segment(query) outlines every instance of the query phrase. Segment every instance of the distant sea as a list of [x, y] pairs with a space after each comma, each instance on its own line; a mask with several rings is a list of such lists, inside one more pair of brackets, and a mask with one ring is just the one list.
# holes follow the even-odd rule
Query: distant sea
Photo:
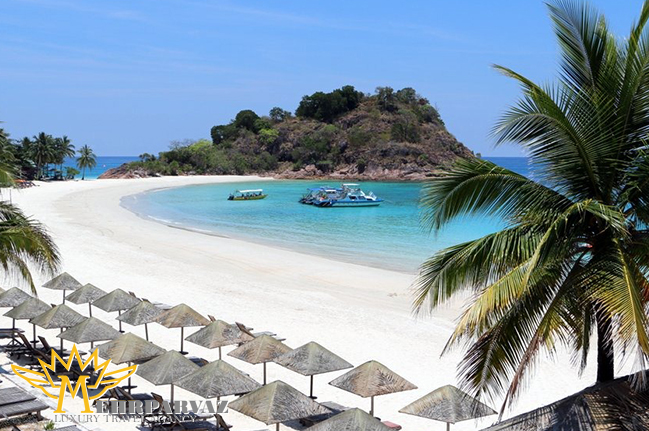
[[[311, 187], [337, 184], [331, 181], [308, 181], [278, 180], [272, 181], [191, 186], [153, 191], [123, 198], [122, 205], [143, 217], [172, 226], [214, 235], [221, 235], [327, 257], [331, 259], [411, 273], [415, 272], [421, 263], [439, 249], [483, 236], [502, 227], [502, 221], [485, 217], [457, 220], [439, 233], [430, 233], [422, 223], [419, 201], [423, 183], [362, 182], [363, 191], [372, 191], [386, 201], [381, 206], [364, 208], [319, 208], [298, 203], [298, 199]], [[225, 200], [233, 190], [251, 187], [264, 189], [270, 195], [262, 201], [235, 202]], [[488, 158], [498, 164], [523, 174], [528, 174], [527, 158]]]
[[[93, 179], [97, 179], [97, 177], [109, 169], [118, 167], [125, 163], [139, 160], [139, 158], [134, 156], [97, 156], [97, 166], [90, 170], [86, 170], [86, 174], [85, 176], [86, 180]], [[76, 159], [70, 158], [65, 160], [64, 167], [69, 166], [74, 167], [81, 171], [81, 169], [78, 169], [76, 163]], [[76, 178], [81, 179], [81, 174]]]

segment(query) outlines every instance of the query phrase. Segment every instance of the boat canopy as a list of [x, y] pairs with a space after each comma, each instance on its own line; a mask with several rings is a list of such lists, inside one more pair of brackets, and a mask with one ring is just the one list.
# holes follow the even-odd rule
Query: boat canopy
[[263, 189], [252, 189], [250, 190], [238, 190], [235, 192], [240, 193], [258, 193], [263, 192]]
[[346, 183], [342, 184], [343, 186], [348, 187], [358, 187], [359, 185], [360, 184], [352, 183]]

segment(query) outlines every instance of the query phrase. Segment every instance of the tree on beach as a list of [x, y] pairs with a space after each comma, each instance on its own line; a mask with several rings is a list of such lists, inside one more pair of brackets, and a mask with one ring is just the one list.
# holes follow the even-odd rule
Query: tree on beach
[[87, 168], [91, 169], [96, 166], [97, 162], [96, 161], [96, 157], [92, 149], [85, 145], [78, 150], [77, 166], [82, 170], [82, 180], [85, 180], [85, 172]]
[[33, 138], [33, 139], [29, 148], [33, 162], [35, 163], [38, 177], [44, 177], [44, 170], [49, 163], [53, 163], [56, 155], [55, 140], [51, 135], [42, 132]]
[[548, 5], [561, 54], [560, 74], [556, 84], [540, 86], [508, 68], [495, 66], [501, 73], [518, 81], [523, 93], [517, 105], [507, 111], [494, 130], [498, 143], [514, 142], [527, 153], [534, 180], [481, 159], [461, 160], [445, 176], [432, 180], [424, 192], [425, 222], [435, 231], [464, 216], [481, 215], [501, 217], [507, 224], [501, 231], [439, 251], [422, 265], [417, 283], [414, 306], [417, 311], [431, 310], [461, 292], [471, 291], [472, 295], [444, 351], [457, 346], [468, 346], [458, 369], [463, 387], [475, 395], [490, 398], [504, 396], [503, 411], [528, 382], [531, 371], [543, 355], [551, 355], [559, 346], [570, 350], [583, 372], [591, 345], [591, 334], [597, 334], [597, 382], [614, 380], [616, 362], [634, 356], [640, 369], [646, 369], [649, 356], [649, 210], [649, 148], [646, 141], [649, 123], [649, 1], [644, 2], [639, 19], [626, 39], [620, 40], [611, 33], [603, 16], [586, 4], [560, 1]]
[[[36, 268], [40, 272], [46, 275], [51, 275], [58, 269], [60, 262], [59, 252], [52, 239], [43, 225], [28, 217], [17, 207], [3, 200], [0, 200], [0, 264], [5, 276], [13, 277], [28, 284], [34, 293], [36, 290], [30, 267]], [[12, 164], [14, 159], [11, 153], [11, 160], [6, 160], [10, 153], [5, 153], [5, 146], [9, 144], [8, 135], [0, 128], [0, 145], [2, 149], [0, 164], [0, 183], [4, 186], [10, 185], [14, 183]]]
[[76, 153], [75, 150], [75, 146], [73, 145], [68, 137], [64, 135], [60, 138], [55, 138], [55, 155], [56, 163], [58, 163], [60, 170], [63, 171], [63, 163], [65, 162], [65, 158], [74, 157]]

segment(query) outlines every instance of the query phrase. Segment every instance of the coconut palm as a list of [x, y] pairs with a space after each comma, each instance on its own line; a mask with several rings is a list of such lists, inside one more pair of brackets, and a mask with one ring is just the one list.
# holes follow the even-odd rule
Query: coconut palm
[[92, 169], [97, 164], [95, 155], [91, 148], [90, 149], [87, 145], [83, 145], [78, 151], [79, 156], [77, 159], [77, 165], [82, 171], [82, 180], [85, 180], [85, 174], [86, 168]]
[[633, 355], [643, 369], [649, 356], [648, 314], [649, 298], [649, 154], [646, 139], [649, 128], [649, 2], [644, 2], [639, 19], [626, 39], [617, 39], [609, 30], [605, 18], [588, 5], [563, 1], [548, 5], [559, 43], [561, 62], [558, 82], [544, 87], [505, 67], [496, 68], [519, 83], [523, 94], [519, 102], [504, 115], [495, 128], [497, 143], [514, 142], [528, 154], [532, 179], [483, 160], [463, 160], [442, 177], [431, 182], [424, 190], [425, 222], [436, 231], [459, 217], [475, 215], [497, 216], [506, 222], [505, 228], [487, 236], [439, 251], [421, 266], [414, 305], [418, 311], [432, 309], [459, 293], [468, 290], [472, 295], [444, 351], [460, 344], [468, 347], [458, 368], [464, 389], [484, 398], [504, 397], [503, 410], [520, 391], [540, 357], [553, 352], [560, 346], [571, 350], [582, 371], [586, 366], [592, 333], [597, 335], [597, 381], [613, 380], [616, 361]]
[[74, 157], [76, 153], [75, 148], [68, 137], [64, 135], [60, 138], [56, 138], [55, 143], [55, 156], [59, 165], [60, 170], [63, 171], [63, 163], [65, 162], [65, 158], [70, 157]]
[[[4, 271], [4, 275], [27, 283], [35, 294], [35, 286], [30, 267], [35, 268], [45, 275], [51, 276], [58, 268], [60, 260], [57, 248], [48, 234], [44, 226], [28, 217], [17, 207], [0, 199], [0, 268]], [[0, 183], [4, 184], [13, 183], [13, 172], [7, 169], [7, 165], [3, 160], [0, 164]]]
[[36, 166], [38, 176], [42, 177], [44, 174], [44, 170], [49, 163], [55, 162], [55, 139], [50, 135], [41, 132], [36, 137], [35, 135], [30, 145], [31, 157]]

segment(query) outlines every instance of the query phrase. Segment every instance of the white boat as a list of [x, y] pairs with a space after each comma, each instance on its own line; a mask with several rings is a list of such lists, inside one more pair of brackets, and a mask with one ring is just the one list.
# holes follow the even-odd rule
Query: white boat
[[360, 207], [379, 206], [383, 200], [379, 198], [371, 192], [367, 193], [363, 192], [359, 184], [347, 183], [342, 185], [341, 191], [335, 195], [323, 195], [312, 201], [313, 205], [320, 207]]

